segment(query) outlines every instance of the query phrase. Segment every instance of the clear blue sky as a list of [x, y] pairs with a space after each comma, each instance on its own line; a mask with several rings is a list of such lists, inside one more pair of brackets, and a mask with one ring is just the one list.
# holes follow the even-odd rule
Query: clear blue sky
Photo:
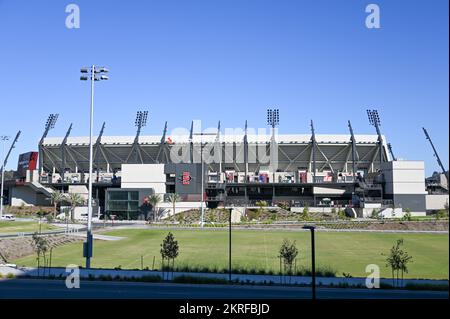
[[[382, 118], [382, 130], [392, 144], [397, 157], [414, 160], [425, 160], [427, 173], [438, 169], [430, 147], [423, 135], [422, 125], [428, 128], [444, 163], [448, 167], [449, 139], [449, 86], [448, 0], [424, 1], [377, 1], [373, 0], [311, 1], [218, 0], [100, 1], [34, 1], [0, 0], [0, 92], [1, 122], [0, 135], [14, 135], [19, 128], [23, 133], [7, 168], [16, 168], [18, 153], [36, 149], [47, 115], [54, 112], [60, 113], [60, 119], [50, 136], [62, 136], [72, 121], [74, 136], [88, 136], [89, 84], [79, 81], [79, 68], [90, 64], [107, 65], [110, 69], [110, 81], [96, 85], [96, 133], [103, 120], [107, 122], [106, 135], [133, 135], [135, 131], [133, 124], [136, 110], [147, 109], [151, 112], [149, 123], [143, 134], [160, 134], [165, 120], [169, 120], [169, 128], [189, 127], [191, 119], [201, 119], [206, 126], [215, 126], [220, 118], [223, 127], [239, 127], [248, 119], [251, 127], [265, 127], [265, 109], [270, 106], [279, 107], [281, 115], [280, 133], [309, 133], [309, 119], [314, 119], [317, 133], [347, 134], [346, 120], [351, 119], [357, 134], [371, 134], [375, 131], [367, 122], [365, 111], [368, 107], [378, 108]], [[365, 6], [370, 3], [379, 4], [381, 11], [381, 29], [366, 29], [365, 24]], [[81, 13], [81, 29], [67, 29], [65, 6], [70, 3], [78, 3]]]

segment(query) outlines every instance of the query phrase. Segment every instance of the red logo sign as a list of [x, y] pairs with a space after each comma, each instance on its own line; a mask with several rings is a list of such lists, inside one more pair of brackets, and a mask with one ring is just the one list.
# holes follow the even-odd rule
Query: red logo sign
[[183, 172], [182, 175], [182, 184], [185, 185], [189, 185], [191, 180], [191, 177], [189, 172]]

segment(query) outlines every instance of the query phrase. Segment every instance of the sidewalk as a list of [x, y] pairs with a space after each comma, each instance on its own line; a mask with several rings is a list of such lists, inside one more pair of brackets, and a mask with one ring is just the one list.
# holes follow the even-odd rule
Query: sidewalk
[[[166, 272], [146, 270], [125, 270], [103, 269], [88, 269], [80, 268], [80, 274], [81, 278], [89, 278], [89, 276], [96, 278], [103, 276], [111, 276], [111, 278], [119, 277], [126, 278], [140, 278], [146, 276], [159, 276], [166, 279], [172, 279], [178, 276], [190, 276], [208, 278], [212, 278], [228, 280], [230, 275], [226, 273], [219, 274], [215, 273], [172, 272]], [[295, 276], [263, 275], [232, 274], [232, 280], [238, 280], [244, 283], [274, 284], [295, 285], [310, 285], [312, 280], [311, 277]], [[17, 268], [0, 266], [0, 272], [5, 277], [8, 273], [12, 273], [19, 277], [52, 276], [65, 278], [70, 273], [64, 268], [55, 267], [50, 269], [46, 267], [45, 276], [43, 268], [39, 269], [30, 267]], [[323, 277], [316, 277], [316, 285], [334, 285], [365, 286], [366, 282], [366, 278]], [[448, 285], [449, 281], [445, 280], [419, 279], [403, 279], [403, 285], [410, 284], [421, 284]], [[392, 279], [385, 278], [381, 278], [379, 283], [383, 284], [392, 285]]]

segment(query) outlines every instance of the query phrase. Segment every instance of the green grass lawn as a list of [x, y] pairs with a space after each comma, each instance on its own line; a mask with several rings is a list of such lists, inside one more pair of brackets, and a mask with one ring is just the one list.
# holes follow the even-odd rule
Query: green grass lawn
[[[409, 272], [404, 278], [417, 278], [448, 279], [449, 251], [448, 234], [394, 234], [390, 233], [318, 232], [316, 236], [316, 255], [318, 267], [331, 267], [337, 271], [337, 276], [342, 276], [343, 272], [356, 276], [365, 276], [365, 267], [369, 264], [379, 264], [382, 277], [390, 277], [390, 271], [385, 266], [385, 257], [382, 253], [386, 254], [397, 239], [403, 238], [405, 243], [404, 247], [413, 258]], [[276, 231], [234, 231], [233, 236], [233, 266], [251, 269], [279, 270], [278, 251], [283, 239], [295, 240], [300, 251], [297, 266], [310, 266], [310, 236], [308, 232]], [[152, 267], [153, 257], [156, 259], [155, 268], [160, 268], [160, 245], [168, 230], [116, 230], [104, 234], [127, 237], [119, 241], [104, 241], [96, 240], [94, 244], [94, 256], [92, 260], [92, 267], [102, 267], [113, 268], [119, 266], [124, 269], [141, 268], [141, 255], [144, 255], [144, 266]], [[180, 254], [175, 265], [184, 265], [215, 268], [226, 268], [228, 264], [228, 235], [227, 231], [195, 230], [174, 230], [175, 239], [179, 242]], [[85, 265], [82, 256], [82, 243], [78, 242], [54, 249], [52, 266], [65, 266], [69, 264]], [[19, 265], [35, 266], [35, 256], [30, 256], [14, 261]]]
[[[39, 232], [39, 224], [36, 220], [36, 222], [32, 221], [0, 221], [0, 233], [6, 233], [29, 232]], [[42, 223], [41, 228], [42, 231], [51, 230], [56, 228], [55, 226], [49, 225], [45, 223]]]

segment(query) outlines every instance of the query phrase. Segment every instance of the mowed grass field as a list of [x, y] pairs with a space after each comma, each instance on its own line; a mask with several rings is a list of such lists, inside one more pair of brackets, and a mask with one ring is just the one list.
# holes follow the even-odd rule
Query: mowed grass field
[[[449, 257], [449, 234], [411, 234], [336, 232], [316, 232], [316, 259], [317, 267], [330, 267], [337, 271], [337, 276], [343, 276], [344, 271], [355, 277], [366, 275], [365, 269], [368, 264], [379, 264], [382, 277], [390, 278], [390, 271], [385, 265], [386, 255], [397, 239], [404, 238], [404, 248], [413, 258], [407, 278], [448, 279]], [[300, 252], [297, 261], [297, 267], [310, 267], [310, 232], [278, 231], [248, 231], [236, 230], [232, 234], [233, 267], [279, 271], [278, 251], [283, 239], [295, 240]], [[101, 268], [113, 268], [119, 266], [123, 269], [141, 268], [141, 255], [144, 256], [144, 267], [151, 267], [155, 256], [155, 269], [161, 266], [160, 245], [169, 230], [140, 230], [118, 230], [104, 233], [108, 235], [126, 237], [119, 241], [106, 241], [96, 240], [94, 244], [94, 256], [92, 260], [92, 267]], [[173, 230], [172, 232], [179, 244], [180, 252], [175, 265], [180, 266], [220, 268], [228, 268], [228, 232], [221, 230]], [[82, 254], [82, 243], [78, 242], [53, 249], [52, 266], [66, 266], [70, 264], [84, 265]], [[30, 256], [14, 261], [18, 265], [36, 266], [36, 256]]]
[[[39, 223], [34, 221], [0, 221], [0, 234], [3, 233], [7, 233], [28, 232], [39, 232]], [[42, 231], [51, 230], [56, 228], [55, 226], [49, 225], [45, 223], [42, 223], [41, 228]]]

